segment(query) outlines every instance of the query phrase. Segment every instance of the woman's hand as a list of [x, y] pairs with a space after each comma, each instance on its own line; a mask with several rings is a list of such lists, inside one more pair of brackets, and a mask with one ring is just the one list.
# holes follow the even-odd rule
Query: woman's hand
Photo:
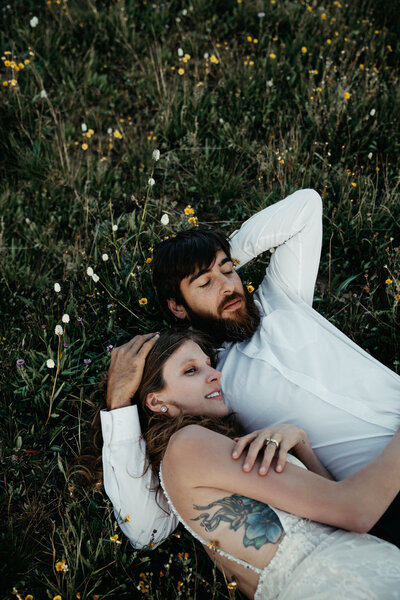
[[139, 387], [142, 377], [146, 358], [148, 354], [153, 347], [160, 334], [149, 333], [149, 334], [136, 336], [127, 343], [122, 346], [113, 349], [111, 353], [111, 360], [108, 373], [107, 392], [107, 409], [111, 410], [131, 405], [131, 399], [134, 395]]
[[288, 451], [295, 448], [300, 445], [308, 445], [308, 440], [304, 431], [293, 425], [287, 424], [282, 424], [273, 427], [255, 431], [247, 435], [233, 439], [236, 443], [232, 453], [232, 458], [238, 460], [247, 447], [247, 455], [244, 461], [243, 470], [247, 472], [251, 471], [260, 452], [263, 450], [263, 456], [261, 464], [258, 471], [260, 475], [266, 475], [269, 469], [272, 460], [278, 451], [278, 458], [275, 470], [281, 473], [285, 465]]

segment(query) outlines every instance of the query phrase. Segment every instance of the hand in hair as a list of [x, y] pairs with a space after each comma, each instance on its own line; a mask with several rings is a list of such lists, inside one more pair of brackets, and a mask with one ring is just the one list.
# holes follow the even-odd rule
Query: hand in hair
[[160, 334], [149, 333], [144, 335], [138, 335], [122, 346], [113, 349], [111, 355], [111, 361], [108, 373], [107, 392], [107, 407], [109, 411], [131, 405], [131, 400], [139, 386], [141, 381], [146, 358], [148, 354], [153, 347]]

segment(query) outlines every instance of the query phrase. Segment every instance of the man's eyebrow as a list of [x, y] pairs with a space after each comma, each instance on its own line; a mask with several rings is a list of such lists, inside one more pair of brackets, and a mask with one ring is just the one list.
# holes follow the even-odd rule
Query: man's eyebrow
[[[189, 280], [189, 285], [191, 284], [197, 279], [203, 275], [210, 272], [211, 270], [211, 266], [202, 269], [192, 275]], [[225, 256], [218, 264], [219, 267], [221, 267], [228, 262], [231, 262], [231, 259], [229, 257]]]

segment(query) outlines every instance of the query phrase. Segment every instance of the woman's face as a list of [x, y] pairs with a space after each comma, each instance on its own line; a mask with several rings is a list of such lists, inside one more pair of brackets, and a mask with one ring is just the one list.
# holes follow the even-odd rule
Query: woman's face
[[177, 408], [168, 403], [172, 402], [179, 406], [185, 414], [222, 417], [228, 414], [228, 408], [225, 406], [221, 392], [220, 383], [221, 373], [212, 367], [210, 359], [201, 349], [199, 345], [191, 340], [187, 340], [169, 357], [163, 368], [164, 388], [156, 394], [158, 400], [168, 406], [168, 411], [171, 416], [175, 416], [179, 412]]

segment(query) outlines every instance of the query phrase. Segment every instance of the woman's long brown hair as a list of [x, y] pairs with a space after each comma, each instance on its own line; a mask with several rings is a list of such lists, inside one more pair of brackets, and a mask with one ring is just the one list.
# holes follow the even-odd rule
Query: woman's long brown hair
[[[211, 358], [211, 365], [215, 366], [215, 354], [211, 339], [205, 334], [199, 331], [181, 328], [176, 328], [163, 331], [147, 357], [140, 386], [131, 403], [137, 404], [142, 434], [146, 444], [148, 463], [145, 473], [150, 467], [154, 474], [158, 476], [159, 467], [171, 437], [175, 432], [189, 424], [197, 424], [230, 437], [240, 435], [241, 431], [238, 424], [230, 417], [222, 418], [186, 415], [181, 412], [174, 418], [167, 413], [155, 413], [147, 407], [145, 401], [148, 394], [160, 392], [164, 387], [163, 370], [164, 365], [169, 358], [185, 341], [190, 340], [198, 344], [205, 354]], [[73, 470], [83, 476], [90, 485], [100, 482], [102, 477], [101, 462], [101, 429], [98, 411], [92, 423], [95, 444], [89, 452], [79, 458], [79, 467]]]

